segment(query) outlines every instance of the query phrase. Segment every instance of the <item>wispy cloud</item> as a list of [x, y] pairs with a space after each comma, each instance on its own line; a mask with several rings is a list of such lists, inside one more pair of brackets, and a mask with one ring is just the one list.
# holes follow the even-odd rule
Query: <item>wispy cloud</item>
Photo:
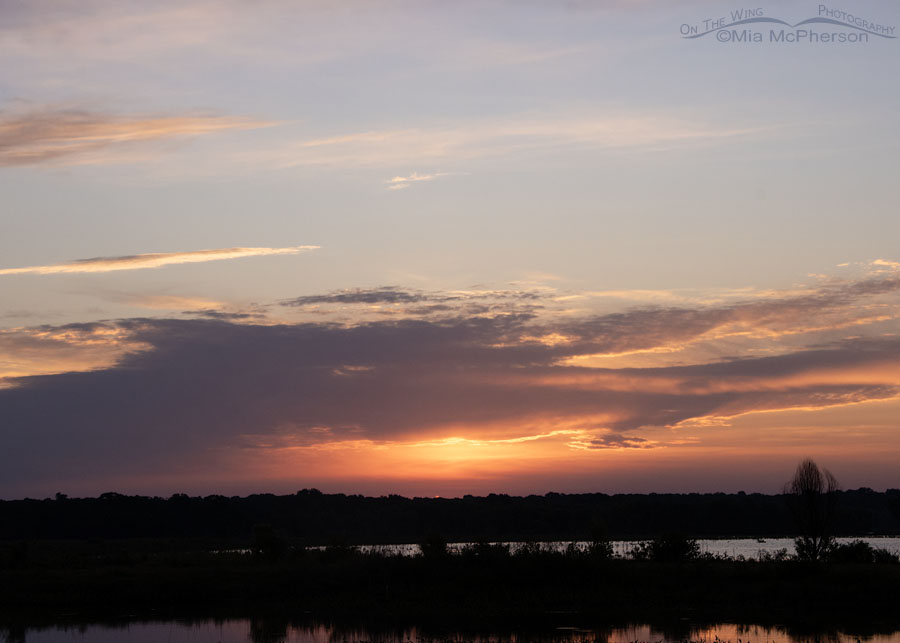
[[148, 294], [121, 292], [105, 292], [100, 295], [105, 299], [117, 303], [154, 310], [196, 311], [219, 310], [225, 307], [226, 303], [202, 297], [165, 294]]
[[96, 164], [121, 161], [126, 149], [130, 150], [134, 145], [169, 139], [193, 137], [226, 130], [259, 128], [272, 124], [251, 119], [209, 115], [123, 115], [76, 109], [47, 107], [40, 109], [10, 113], [0, 112], [0, 167], [29, 166], [48, 164]]
[[41, 274], [92, 273], [156, 268], [168, 265], [204, 262], [260, 256], [294, 254], [319, 248], [319, 246], [307, 245], [278, 248], [256, 247], [238, 247], [167, 253], [154, 253], [109, 257], [100, 257], [78, 260], [66, 263], [14, 268], [0, 269], [0, 275]]
[[414, 172], [407, 176], [396, 176], [386, 182], [388, 184], [387, 188], [391, 190], [398, 190], [407, 188], [411, 185], [416, 182], [430, 181], [443, 176], [447, 176], [449, 174], [444, 172], [429, 174], [419, 174]]
[[597, 43], [588, 43], [576, 45], [563, 45], [524, 43], [506, 40], [471, 40], [461, 43], [452, 50], [453, 55], [451, 61], [457, 66], [471, 69], [473, 67], [529, 65], [554, 61], [560, 58], [591, 55], [599, 48]]
[[328, 304], [383, 304], [414, 303], [424, 301], [429, 297], [424, 293], [405, 290], [395, 286], [384, 286], [370, 289], [351, 289], [320, 295], [314, 295], [304, 296], [281, 302], [285, 306], [295, 306], [299, 307], [311, 305]]
[[323, 294], [302, 296], [278, 302], [280, 306], [295, 308], [301, 317], [312, 315], [320, 321], [324, 318], [353, 323], [361, 323], [367, 319], [376, 320], [391, 317], [398, 319], [415, 318], [455, 318], [461, 316], [482, 316], [520, 314], [527, 315], [543, 308], [540, 293], [528, 290], [483, 290], [428, 291], [406, 289], [395, 286], [382, 286], [368, 289], [346, 289]]
[[[246, 160], [282, 168], [311, 166], [357, 167], [387, 164], [404, 165], [419, 163], [447, 162], [534, 152], [574, 149], [615, 149], [650, 148], [733, 140], [752, 133], [759, 134], [759, 128], [712, 124], [663, 114], [577, 113], [520, 115], [402, 129], [389, 129], [351, 132], [285, 143], [280, 149], [271, 148], [246, 154]], [[400, 176], [398, 184], [408, 184], [413, 178]]]

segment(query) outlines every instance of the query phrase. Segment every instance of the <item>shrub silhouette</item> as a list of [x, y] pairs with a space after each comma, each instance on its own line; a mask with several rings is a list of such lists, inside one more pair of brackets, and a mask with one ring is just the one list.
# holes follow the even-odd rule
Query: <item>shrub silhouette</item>
[[255, 556], [268, 560], [277, 560], [284, 556], [287, 550], [287, 542], [285, 538], [268, 523], [263, 523], [254, 525], [252, 534], [251, 549]]
[[479, 559], [485, 561], [492, 561], [510, 558], [510, 546], [505, 543], [491, 543], [483, 539], [464, 548], [461, 552], [465, 557]]
[[828, 553], [828, 561], [836, 563], [867, 564], [900, 564], [900, 559], [889, 551], [885, 549], [872, 547], [869, 543], [860, 540], [856, 540], [849, 543], [833, 544]]
[[849, 543], [833, 545], [828, 553], [828, 557], [831, 562], [846, 563], [874, 563], [874, 550], [871, 545], [863, 541], [857, 540]]
[[432, 533], [427, 535], [423, 541], [418, 546], [422, 556], [429, 559], [440, 558], [444, 557], [448, 555], [448, 549], [446, 540], [439, 534]]
[[535, 558], [546, 553], [541, 543], [533, 541], [526, 541], [517, 548], [514, 555], [518, 558]]
[[606, 529], [604, 525], [596, 520], [591, 527], [588, 545], [588, 552], [591, 557], [597, 559], [608, 560], [614, 558], [614, 553], [613, 546], [608, 537]]
[[877, 564], [890, 564], [895, 565], [900, 564], [900, 556], [897, 555], [883, 548], [875, 548], [873, 551], [873, 562]]
[[632, 557], [636, 560], [646, 560], [665, 563], [676, 562], [684, 562], [697, 559], [700, 555], [699, 545], [696, 540], [688, 538], [680, 534], [671, 533], [661, 535], [651, 541], [639, 543], [632, 552]]

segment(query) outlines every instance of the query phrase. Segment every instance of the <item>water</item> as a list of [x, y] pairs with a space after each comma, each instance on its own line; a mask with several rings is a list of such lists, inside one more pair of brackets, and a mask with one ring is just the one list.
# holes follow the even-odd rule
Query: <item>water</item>
[[682, 624], [667, 630], [644, 625], [602, 629], [582, 629], [575, 626], [540, 632], [496, 633], [475, 634], [449, 633], [436, 634], [413, 628], [377, 632], [360, 629], [343, 629], [323, 625], [301, 626], [279, 621], [244, 620], [185, 622], [172, 621], [124, 623], [116, 626], [94, 625], [67, 627], [58, 626], [17, 632], [0, 631], [0, 641], [11, 643], [245, 643], [569, 643], [855, 643], [900, 643], [900, 631], [871, 635], [849, 632], [792, 633], [782, 628], [728, 624], [697, 626]]
[[[790, 538], [781, 538], [759, 539], [747, 539], [702, 539], [697, 541], [701, 552], [710, 554], [735, 558], [740, 557], [750, 560], [757, 560], [762, 552], [773, 554], [784, 548], [790, 554], [794, 554], [794, 541]], [[853, 538], [838, 538], [836, 542], [845, 543], [860, 540], [867, 542], [874, 547], [885, 549], [896, 555], [900, 553], [900, 537], [855, 537]], [[358, 549], [364, 552], [378, 552], [390, 555], [399, 555], [410, 556], [419, 554], [419, 547], [415, 544], [400, 544], [396, 545], [381, 545], [363, 546]], [[618, 556], [626, 557], [639, 541], [612, 541], [614, 553]], [[569, 540], [543, 543], [542, 547], [560, 551], [565, 550], [570, 544]], [[473, 543], [453, 543], [447, 546], [452, 551], [458, 551]], [[512, 552], [526, 544], [521, 542], [506, 542]], [[587, 548], [588, 542], [574, 542], [575, 547]]]

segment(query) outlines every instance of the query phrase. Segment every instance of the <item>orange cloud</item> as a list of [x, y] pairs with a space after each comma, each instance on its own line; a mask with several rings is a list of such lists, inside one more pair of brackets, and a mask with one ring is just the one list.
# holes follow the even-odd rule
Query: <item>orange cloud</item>
[[0, 114], [0, 166], [32, 166], [50, 163], [59, 164], [87, 164], [104, 163], [121, 160], [113, 151], [120, 153], [129, 146], [165, 139], [193, 137], [226, 130], [248, 129], [268, 126], [272, 123], [243, 118], [201, 115], [159, 116], [127, 116], [82, 110], [49, 107], [28, 112]]
[[144, 254], [112, 257], [101, 257], [77, 260], [67, 263], [17, 268], [0, 269], [0, 275], [37, 274], [44, 275], [49, 274], [92, 273], [156, 268], [168, 265], [205, 262], [250, 257], [275, 255], [294, 254], [320, 248], [310, 245], [279, 248], [238, 247], [181, 252]]
[[130, 331], [108, 324], [86, 324], [63, 327], [19, 328], [0, 330], [0, 388], [15, 386], [17, 378], [72, 372], [83, 372], [111, 368], [127, 353], [151, 349], [149, 344], [134, 340]]

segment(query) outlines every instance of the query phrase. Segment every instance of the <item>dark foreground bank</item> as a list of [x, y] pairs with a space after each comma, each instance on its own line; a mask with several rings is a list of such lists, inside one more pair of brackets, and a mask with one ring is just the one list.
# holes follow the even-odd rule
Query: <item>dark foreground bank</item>
[[790, 624], [798, 627], [831, 624], [889, 628], [900, 626], [900, 564], [823, 563], [811, 564], [790, 560], [740, 561], [703, 558], [678, 562], [612, 559], [586, 551], [556, 553], [536, 549], [511, 556], [505, 548], [484, 545], [461, 554], [406, 557], [363, 554], [346, 547], [284, 553], [277, 561], [261, 555], [194, 553], [121, 554], [107, 558], [73, 557], [63, 560], [34, 560], [0, 570], [0, 620], [7, 622], [46, 622], [58, 619], [102, 619], [125, 615], [142, 617], [248, 617], [262, 613], [401, 624], [418, 623], [479, 626], [527, 623], [543, 627], [572, 622], [657, 622], [675, 619]]

